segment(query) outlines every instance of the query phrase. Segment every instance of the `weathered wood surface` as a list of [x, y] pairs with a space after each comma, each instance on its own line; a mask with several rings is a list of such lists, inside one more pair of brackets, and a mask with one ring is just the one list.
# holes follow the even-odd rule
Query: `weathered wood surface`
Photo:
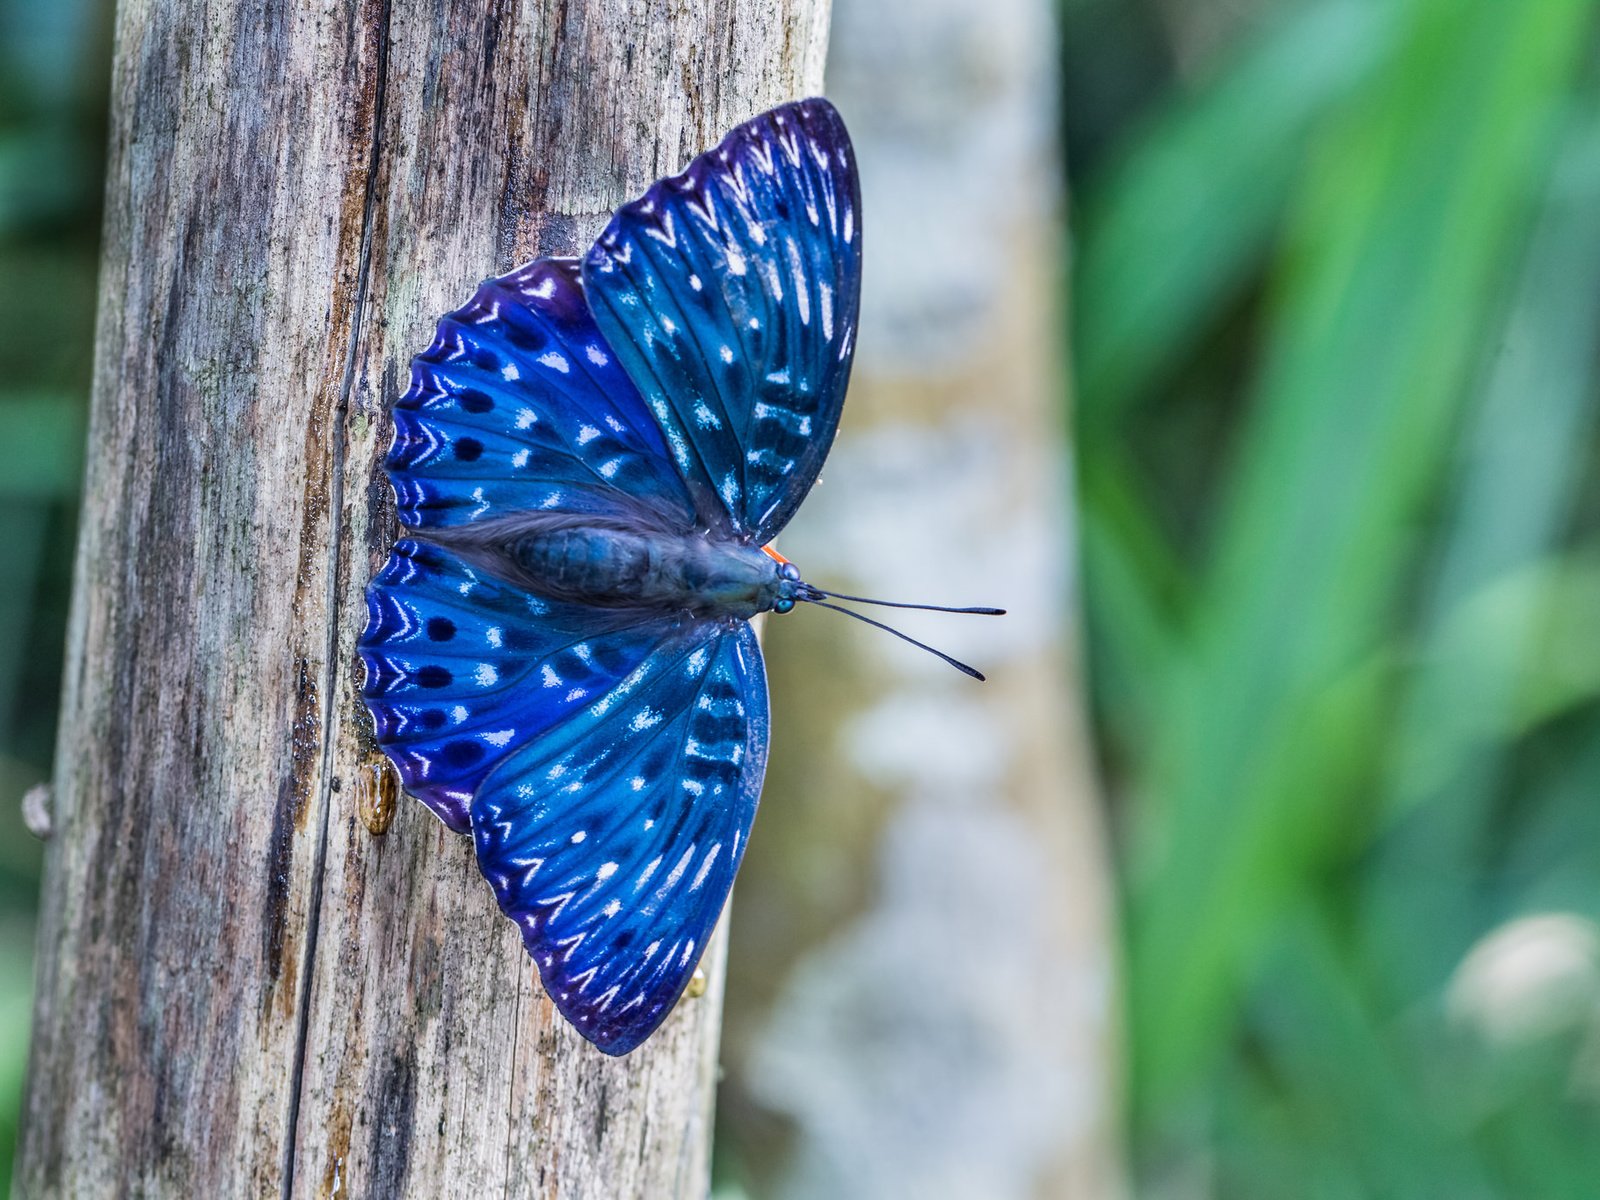
[[17, 1181], [21, 1196], [696, 1196], [704, 1194], [721, 978], [626, 1061], [605, 1060], [558, 1020], [472, 863], [471, 848], [409, 800], [390, 807], [358, 698], [362, 590], [393, 536], [392, 504], [379, 464], [408, 359], [479, 278], [539, 252], [576, 252], [614, 206], [757, 110], [819, 89], [828, 0], [723, 0], [697, 5], [601, 0], [303, 2], [123, 0], [118, 21], [95, 391], [38, 964], [35, 1036]]
[[875, 631], [813, 609], [769, 622], [767, 642], [775, 691], [773, 762], [734, 910], [724, 1096], [739, 1160], [771, 1198], [1104, 1199], [1121, 1194], [1113, 888], [1080, 704], [1073, 622], [1072, 532], [1058, 289], [1063, 258], [1055, 35], [1051, 0], [836, 0], [826, 88], [850, 123], [863, 173], [865, 280], [859, 348], [843, 427], [821, 482], [783, 541], [812, 582], [874, 597], [1009, 607], [1005, 619], [876, 612], [988, 672], [982, 685]]

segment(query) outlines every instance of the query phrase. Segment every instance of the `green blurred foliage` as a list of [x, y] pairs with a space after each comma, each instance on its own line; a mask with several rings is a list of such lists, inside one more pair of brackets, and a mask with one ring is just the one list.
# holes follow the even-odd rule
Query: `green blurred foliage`
[[94, 298], [108, 67], [109, 4], [100, 0], [0, 0], [0, 331], [0, 445], [6, 450], [6, 469], [1, 473], [0, 572], [0, 1192], [9, 1187], [28, 1047], [34, 927], [42, 846], [24, 829], [19, 802], [26, 789], [48, 778], [53, 746], [92, 354]]
[[[1080, 3], [1067, 4], [1067, 122], [1077, 198], [1072, 294], [1082, 541], [1093, 695], [1123, 854], [1134, 1150], [1140, 1195], [1250, 1197], [1578, 1197], [1600, 1190], [1600, 516], [1600, 13], [1590, 0], [1475, 5], [1454, 0], [1314, 0], [1256, 7]], [[1145, 93], [1095, 108], [1102, 125], [1079, 130], [1074, 45], [1137, 8]], [[1232, 10], [1234, 34], [1185, 57], [1186, 20], [1203, 8]]]

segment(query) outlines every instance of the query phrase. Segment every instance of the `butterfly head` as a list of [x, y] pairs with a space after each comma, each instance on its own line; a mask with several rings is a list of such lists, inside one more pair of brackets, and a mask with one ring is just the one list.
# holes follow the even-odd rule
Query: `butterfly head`
[[957, 607], [884, 601], [824, 590], [804, 582], [797, 567], [786, 560], [778, 559], [776, 565], [776, 587], [770, 607], [773, 612], [781, 615], [792, 611], [798, 603], [807, 603], [841, 612], [900, 638], [927, 651], [972, 677], [981, 680], [985, 677], [974, 668], [888, 625], [829, 601], [840, 600], [879, 606], [981, 615], [1004, 615], [1004, 610], [987, 607]]
[[781, 615], [792, 611], [799, 601], [819, 598], [805, 594], [817, 591], [803, 582], [799, 570], [793, 563], [785, 561], [777, 564], [778, 585], [777, 596], [771, 610]]

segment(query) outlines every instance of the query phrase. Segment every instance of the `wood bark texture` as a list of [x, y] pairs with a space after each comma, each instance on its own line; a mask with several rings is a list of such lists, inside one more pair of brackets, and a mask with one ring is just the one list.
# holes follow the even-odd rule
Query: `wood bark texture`
[[394, 789], [359, 700], [363, 589], [394, 537], [392, 498], [381, 468], [392, 404], [440, 314], [465, 300], [478, 279], [540, 253], [577, 253], [617, 205], [760, 109], [819, 90], [828, 0], [507, 0], [309, 0], [293, 3], [123, 0], [117, 18], [112, 129], [94, 397], [38, 960], [35, 1030], [17, 1181], [20, 1196], [704, 1196], [721, 992], [717, 955], [707, 996], [686, 1002], [648, 1045], [622, 1061], [602, 1057], [555, 1016], [517, 939], [475, 871], [471, 847]]
[[782, 544], [816, 585], [885, 599], [1006, 606], [1004, 619], [873, 612], [989, 673], [982, 685], [874, 630], [810, 609], [769, 623], [767, 645], [775, 687], [773, 761], [734, 907], [724, 1091], [731, 1160], [745, 1165], [760, 1195], [786, 1199], [1105, 1200], [1125, 1193], [1119, 1167], [1114, 926], [1110, 867], [1078, 686], [1060, 283], [1064, 260], [1056, 36], [1051, 0], [835, 0], [827, 90], [851, 126], [863, 177], [864, 308], [852, 386], [838, 440], [818, 486]]

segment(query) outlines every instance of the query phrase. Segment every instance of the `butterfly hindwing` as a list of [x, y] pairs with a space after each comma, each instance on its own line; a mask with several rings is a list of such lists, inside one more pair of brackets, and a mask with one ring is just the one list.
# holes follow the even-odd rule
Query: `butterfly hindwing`
[[482, 284], [466, 305], [440, 319], [433, 345], [413, 360], [410, 386], [394, 405], [395, 437], [387, 462], [402, 525], [421, 531], [465, 525], [517, 511], [548, 510], [605, 514], [651, 511], [657, 524], [688, 529], [695, 512], [657, 424], [598, 330], [586, 302], [576, 260], [541, 259]]
[[688, 622], [667, 634], [637, 669], [602, 698], [505, 759], [482, 784], [471, 806], [479, 864], [506, 915], [517, 923], [553, 1002], [583, 1035], [610, 1054], [626, 1053], [651, 1033], [673, 1006], [691, 976], [727, 898], [755, 812], [766, 758], [769, 712], [760, 650], [747, 623]]
[[637, 669], [662, 641], [659, 619], [631, 620], [617, 613], [542, 599], [499, 581], [437, 546], [402, 538], [367, 592], [369, 620], [358, 647], [367, 673], [364, 694], [378, 740], [400, 772], [404, 786], [458, 832], [469, 832], [468, 805], [479, 783], [500, 761], [610, 692]]
[[583, 278], [597, 324], [654, 413], [704, 524], [765, 543], [787, 523], [819, 472], [839, 421], [853, 350], [858, 317], [861, 258], [859, 190], [850, 142], [838, 114], [826, 100], [811, 99], [780, 107], [737, 128], [678, 176], [659, 181], [640, 199], [620, 209], [584, 261]]

